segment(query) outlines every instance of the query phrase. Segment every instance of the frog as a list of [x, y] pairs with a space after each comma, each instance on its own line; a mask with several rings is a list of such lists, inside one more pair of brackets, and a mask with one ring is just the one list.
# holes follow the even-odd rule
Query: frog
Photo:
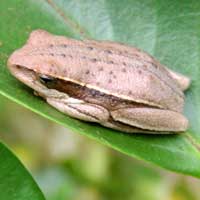
[[71, 117], [88, 122], [97, 123], [105, 127], [128, 133], [163, 134], [181, 133], [187, 130], [189, 125], [188, 119], [184, 116], [183, 111], [185, 99], [184, 92], [189, 86], [191, 81], [189, 77], [174, 71], [162, 64], [155, 58], [148, 53], [138, 48], [120, 42], [91, 40], [87, 39], [80, 40], [59, 35], [55, 35], [45, 30], [38, 29], [31, 32], [27, 41], [21, 48], [14, 51], [8, 59], [7, 66], [13, 76], [26, 85], [34, 90], [34, 94], [42, 98], [49, 104], [61, 112]]

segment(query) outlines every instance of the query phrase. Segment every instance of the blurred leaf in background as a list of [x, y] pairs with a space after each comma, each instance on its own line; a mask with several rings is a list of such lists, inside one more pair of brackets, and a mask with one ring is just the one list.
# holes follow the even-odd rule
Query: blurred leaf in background
[[0, 178], [1, 182], [0, 183], [1, 199], [12, 200], [27, 200], [25, 199], [33, 200], [37, 199], [38, 200], [45, 200], [43, 195], [40, 190], [36, 184], [33, 180], [31, 176], [22, 165], [10, 151], [0, 142]]

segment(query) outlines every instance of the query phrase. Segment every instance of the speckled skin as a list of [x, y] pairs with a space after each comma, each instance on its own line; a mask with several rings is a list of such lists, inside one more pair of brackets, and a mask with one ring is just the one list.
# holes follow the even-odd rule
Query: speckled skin
[[[181, 114], [183, 109], [184, 101], [184, 96], [183, 91], [189, 86], [190, 80], [186, 77], [168, 69], [149, 55], [136, 48], [113, 42], [105, 42], [86, 40], [84, 41], [76, 40], [61, 36], [56, 36], [42, 30], [37, 30], [32, 32], [26, 44], [20, 49], [15, 51], [10, 57], [8, 61], [8, 66], [12, 74], [20, 80], [31, 87], [49, 103], [61, 111], [80, 119], [97, 122], [105, 126], [129, 132], [144, 132], [151, 133], [155, 131], [163, 131], [166, 133], [169, 131], [177, 132], [186, 130], [188, 125], [187, 119]], [[98, 91], [104, 98], [98, 100], [97, 104], [92, 101], [84, 99], [80, 99], [83, 95], [78, 97], [75, 93], [72, 98], [67, 91], [67, 86], [70, 82], [79, 86], [78, 90], [85, 91]], [[48, 75], [64, 82], [66, 86], [66, 90], [67, 94], [52, 88], [48, 88], [38, 80], [38, 74]], [[114, 109], [110, 109], [109, 105], [105, 106], [105, 98], [116, 98], [119, 106]], [[118, 102], [129, 102], [124, 104]], [[140, 104], [140, 107], [135, 106]]]

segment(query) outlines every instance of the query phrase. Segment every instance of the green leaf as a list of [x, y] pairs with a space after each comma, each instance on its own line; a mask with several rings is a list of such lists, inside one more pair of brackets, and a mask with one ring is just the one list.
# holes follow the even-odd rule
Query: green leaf
[[[67, 127], [74, 131], [88, 136], [128, 155], [154, 163], [162, 167], [178, 172], [195, 176], [200, 177], [200, 101], [200, 72], [199, 68], [200, 64], [200, 57], [199, 53], [200, 45], [200, 17], [199, 13], [200, 7], [200, 2], [193, 0], [174, 1], [158, 0], [141, 1], [139, 0], [98, 0], [94, 1], [90, 0], [65, 0], [1, 0], [0, 5], [0, 40], [1, 44], [0, 51], [0, 93], [5, 96], [41, 115]], [[83, 122], [69, 117], [57, 111], [39, 98], [33, 95], [33, 91], [22, 84], [10, 75], [6, 67], [6, 61], [11, 52], [25, 43], [29, 33], [33, 30], [40, 28], [45, 29], [55, 34], [59, 34], [77, 38], [88, 38], [118, 41], [130, 44], [138, 47], [150, 53], [172, 69], [187, 75], [192, 78], [192, 84], [186, 95], [185, 115], [189, 118], [190, 124], [190, 128], [186, 133], [179, 135], [150, 135], [126, 134], [109, 129], [96, 125]]]
[[45, 200], [45, 198], [29, 173], [15, 156], [12, 152], [10, 152], [0, 141], [0, 189], [1, 199], [4, 200]]

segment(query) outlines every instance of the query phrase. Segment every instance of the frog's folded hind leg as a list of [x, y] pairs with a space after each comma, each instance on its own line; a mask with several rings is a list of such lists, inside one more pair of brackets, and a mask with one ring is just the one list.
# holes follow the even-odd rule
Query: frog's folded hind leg
[[62, 100], [54, 98], [47, 98], [47, 102], [51, 105], [56, 108], [60, 111], [72, 117], [86, 121], [91, 122], [95, 122], [107, 127], [117, 130], [130, 133], [154, 133], [153, 131], [145, 130], [135, 127], [131, 126], [118, 122], [112, 120], [109, 113], [105, 108], [101, 106], [88, 103], [81, 100], [76, 99], [72, 98]]
[[67, 100], [58, 99], [54, 98], [47, 98], [47, 102], [51, 105], [56, 108], [60, 111], [67, 114], [72, 117], [80, 119], [86, 121], [102, 123], [108, 120], [109, 116], [109, 112], [103, 107], [98, 105], [96, 105], [82, 101], [78, 100], [79, 99], [70, 98]]
[[181, 132], [186, 130], [188, 126], [188, 121], [182, 114], [172, 111], [153, 108], [124, 108], [113, 111], [111, 111], [111, 115], [115, 121], [117, 121], [136, 127], [148, 130], [157, 131], [164, 131]]

